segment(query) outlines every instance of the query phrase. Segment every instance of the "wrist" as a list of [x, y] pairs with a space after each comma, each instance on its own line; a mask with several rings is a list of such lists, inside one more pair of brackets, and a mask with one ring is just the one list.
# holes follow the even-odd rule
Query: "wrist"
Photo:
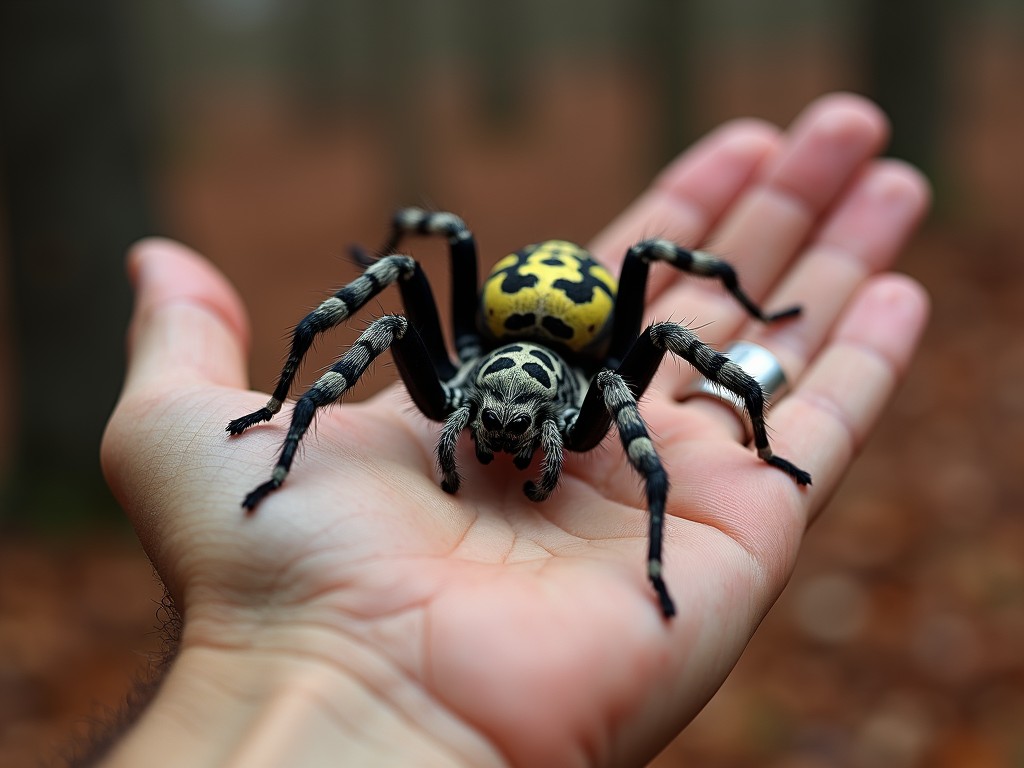
[[441, 707], [405, 675], [386, 683], [380, 675], [380, 663], [353, 655], [370, 666], [371, 676], [357, 675], [296, 644], [288, 652], [257, 647], [218, 647], [190, 642], [186, 640], [147, 710], [110, 754], [105, 766], [207, 766], [256, 766], [343, 764], [475, 765], [500, 763], [500, 757], [481, 736]]

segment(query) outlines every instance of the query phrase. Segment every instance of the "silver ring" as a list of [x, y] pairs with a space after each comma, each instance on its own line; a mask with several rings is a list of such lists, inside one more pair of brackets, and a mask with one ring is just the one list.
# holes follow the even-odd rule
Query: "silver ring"
[[[767, 349], [751, 342], [737, 341], [729, 345], [722, 353], [757, 381], [764, 392], [766, 405], [772, 402], [786, 391], [788, 387], [787, 379], [777, 358]], [[695, 396], [712, 398], [729, 406], [739, 417], [745, 432], [745, 442], [749, 442], [753, 435], [749, 418], [744, 402], [738, 395], [700, 376], [689, 388], [684, 395], [684, 400]]]

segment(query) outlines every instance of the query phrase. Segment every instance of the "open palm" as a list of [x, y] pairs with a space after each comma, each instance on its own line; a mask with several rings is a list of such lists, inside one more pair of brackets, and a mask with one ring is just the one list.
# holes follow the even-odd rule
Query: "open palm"
[[593, 244], [595, 255], [614, 267], [629, 244], [653, 232], [690, 245], [707, 241], [736, 265], [747, 289], [768, 308], [804, 304], [804, 317], [764, 328], [752, 325], [721, 290], [666, 270], [652, 273], [651, 319], [697, 318], [703, 339], [717, 346], [741, 337], [767, 346], [781, 361], [794, 387], [769, 414], [775, 449], [812, 473], [815, 485], [803, 490], [740, 443], [741, 425], [729, 409], [707, 400], [677, 401], [691, 373], [668, 360], [641, 407], [672, 482], [666, 521], [665, 575], [680, 615], [666, 622], [644, 575], [648, 519], [640, 486], [614, 437], [589, 454], [570, 455], [561, 485], [548, 501], [532, 503], [521, 490], [538, 465], [523, 473], [501, 456], [484, 468], [467, 442], [458, 448], [464, 483], [455, 497], [440, 490], [433, 459], [438, 427], [416, 413], [402, 389], [394, 387], [370, 401], [328, 409], [317, 420], [285, 485], [248, 517], [238, 506], [246, 491], [267, 478], [287, 426], [288, 408], [276, 420], [229, 439], [224, 423], [263, 404], [267, 395], [246, 391], [244, 311], [230, 286], [203, 259], [168, 241], [146, 241], [134, 250], [130, 266], [138, 289], [128, 380], [102, 446], [107, 476], [185, 617], [184, 647], [292, 658], [357, 681], [400, 720], [414, 725], [429, 746], [466, 762], [544, 765], [635, 763], [651, 757], [701, 708], [727, 674], [791, 572], [804, 528], [833, 490], [893, 389], [915, 346], [926, 313], [924, 295], [911, 280], [884, 273], [927, 205], [925, 185], [911, 168], [874, 158], [884, 139], [885, 123], [873, 107], [852, 96], [832, 96], [811, 105], [786, 135], [749, 120], [724, 126], [672, 165], [645, 195]]

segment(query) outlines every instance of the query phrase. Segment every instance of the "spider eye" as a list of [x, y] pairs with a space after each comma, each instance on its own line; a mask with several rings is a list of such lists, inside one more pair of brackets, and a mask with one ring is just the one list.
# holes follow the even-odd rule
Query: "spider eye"
[[505, 431], [511, 434], [518, 435], [522, 434], [527, 430], [531, 423], [529, 415], [521, 414], [510, 421], [505, 427]]
[[484, 409], [481, 415], [482, 421], [484, 428], [490, 431], [496, 431], [501, 430], [502, 426], [501, 421], [493, 411], [488, 409]]

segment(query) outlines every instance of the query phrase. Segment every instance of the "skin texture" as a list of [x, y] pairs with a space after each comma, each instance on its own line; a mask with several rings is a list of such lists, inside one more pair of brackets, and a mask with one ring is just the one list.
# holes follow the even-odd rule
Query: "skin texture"
[[101, 449], [104, 472], [185, 618], [181, 652], [155, 701], [109, 759], [112, 764], [161, 764], [281, 764], [415, 758], [418, 764], [629, 765], [650, 759], [698, 712], [722, 682], [791, 574], [804, 531], [835, 489], [905, 372], [927, 316], [927, 296], [910, 278], [886, 272], [928, 206], [927, 184], [912, 167], [878, 158], [888, 126], [873, 104], [841, 93], [813, 102], [785, 132], [750, 119], [729, 123], [702, 140], [663, 172], [647, 192], [591, 244], [596, 256], [615, 271], [627, 246], [652, 233], [719, 253], [736, 266], [744, 286], [767, 310], [802, 303], [802, 317], [767, 327], [750, 322], [721, 288], [662, 267], [652, 270], [648, 318], [685, 320], [716, 347], [742, 337], [764, 345], [780, 358], [793, 388], [769, 413], [774, 450], [812, 473], [814, 485], [803, 489], [738, 442], [742, 430], [734, 413], [711, 400], [677, 401], [693, 373], [667, 360], [641, 406], [672, 482], [666, 519], [665, 576], [680, 615], [666, 623], [644, 575], [647, 517], [638, 483], [614, 438], [590, 454], [568, 456], [561, 486], [543, 503], [529, 502], [520, 490], [526, 477], [502, 457], [482, 468], [468, 439], [457, 450], [465, 482], [456, 497], [440, 490], [432, 456], [439, 428], [414, 412], [397, 387], [367, 402], [332, 408], [319, 417], [286, 484], [247, 518], [238, 506], [245, 491], [266, 479], [287, 426], [289, 404], [274, 421], [229, 439], [223, 424], [264, 404], [268, 395], [247, 390], [247, 321], [240, 298], [208, 262], [179, 244], [149, 239], [132, 249], [128, 266], [138, 297], [129, 335], [130, 371]]

